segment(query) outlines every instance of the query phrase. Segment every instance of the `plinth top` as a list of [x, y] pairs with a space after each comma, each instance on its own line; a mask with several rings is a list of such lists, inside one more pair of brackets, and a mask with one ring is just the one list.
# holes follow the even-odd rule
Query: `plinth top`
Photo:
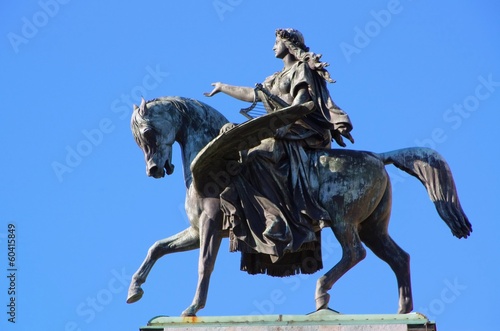
[[[184, 328], [184, 330], [189, 330], [202, 327], [206, 330], [213, 328], [216, 330], [223, 330], [236, 327], [240, 330], [261, 330], [265, 327], [270, 330], [273, 330], [279, 326], [281, 330], [287, 330], [286, 326], [293, 327], [293, 330], [308, 330], [306, 331], [319, 330], [318, 326], [351, 326], [356, 325], [360, 326], [359, 330], [364, 330], [369, 326], [378, 326], [376, 330], [398, 331], [403, 330], [436, 330], [434, 323], [430, 321], [423, 315], [419, 313], [401, 314], [356, 314], [348, 315], [342, 314], [329, 310], [322, 310], [308, 315], [261, 315], [227, 316], [182, 317], [157, 316], [150, 320], [147, 326], [140, 329], [141, 331], [154, 330], [162, 331], [173, 330], [177, 328]], [[336, 330], [340, 331], [345, 329], [339, 327], [331, 330]], [[300, 325], [304, 328], [297, 329]]]

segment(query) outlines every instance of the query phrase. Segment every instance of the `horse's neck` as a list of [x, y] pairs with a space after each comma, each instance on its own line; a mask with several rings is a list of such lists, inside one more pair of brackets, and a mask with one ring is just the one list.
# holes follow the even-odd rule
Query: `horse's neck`
[[195, 100], [186, 98], [172, 97], [167, 97], [157, 100], [161, 108], [165, 107], [163, 113], [169, 126], [168, 130], [174, 130], [175, 134], [175, 140], [180, 144], [182, 155], [183, 169], [186, 187], [188, 190], [192, 182], [192, 176], [190, 168], [191, 163], [201, 149], [207, 145], [218, 133], [221, 126], [228, 122], [226, 118], [216, 110]]
[[[215, 137], [214, 133], [218, 133], [221, 126], [228, 121], [223, 117], [216, 116], [216, 114], [212, 114], [198, 123], [193, 123], [192, 121], [194, 117], [189, 116], [181, 116], [182, 120], [180, 126], [177, 131], [176, 140], [179, 144], [181, 148], [184, 175], [186, 187], [188, 189], [192, 182], [192, 175], [190, 167], [193, 160], [201, 149], [202, 149]], [[207, 130], [206, 125], [211, 125], [214, 126]]]
[[[186, 139], [177, 142], [180, 144], [181, 149], [183, 166], [183, 170], [186, 187], [188, 189], [192, 182], [192, 175], [191, 171], [190, 166], [193, 160], [201, 149], [207, 144], [210, 139], [206, 138], [206, 143], [199, 139]], [[189, 133], [187, 133], [187, 134], [189, 138]]]

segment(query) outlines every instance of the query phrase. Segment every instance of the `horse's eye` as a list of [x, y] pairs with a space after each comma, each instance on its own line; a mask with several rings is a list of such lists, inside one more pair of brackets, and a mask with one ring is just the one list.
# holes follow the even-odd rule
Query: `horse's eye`
[[153, 133], [153, 129], [147, 128], [148, 129], [144, 129], [142, 132], [142, 133], [144, 137], [151, 135]]
[[145, 140], [148, 144], [155, 145], [156, 143], [156, 134], [154, 130], [150, 128], [149, 128], [145, 130], [144, 129], [143, 134], [142, 134]]

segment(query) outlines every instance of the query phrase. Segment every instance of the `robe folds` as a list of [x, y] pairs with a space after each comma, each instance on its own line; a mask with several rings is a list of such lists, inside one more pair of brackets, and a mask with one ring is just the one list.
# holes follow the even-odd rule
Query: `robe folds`
[[[221, 207], [224, 214], [224, 229], [229, 230], [230, 250], [242, 252], [241, 269], [251, 274], [266, 273], [272, 276], [287, 276], [299, 273], [313, 273], [322, 268], [320, 229], [331, 222], [331, 217], [319, 202], [318, 177], [317, 168], [318, 152], [331, 146], [332, 133], [340, 124], [352, 130], [348, 115], [334, 104], [326, 87], [326, 82], [305, 63], [298, 62], [291, 67], [267, 78], [262, 85], [273, 94], [290, 104], [301, 88], [306, 88], [315, 104], [314, 111], [291, 125], [284, 137], [264, 139], [257, 147], [241, 152], [241, 170], [221, 194]], [[262, 100], [269, 111], [280, 111], [271, 101]]]

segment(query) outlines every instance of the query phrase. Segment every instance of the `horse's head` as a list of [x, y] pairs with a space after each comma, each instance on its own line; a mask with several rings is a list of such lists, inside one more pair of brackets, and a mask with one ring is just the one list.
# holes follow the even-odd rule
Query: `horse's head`
[[143, 98], [141, 104], [138, 108], [135, 104], [131, 120], [131, 128], [136, 142], [143, 152], [145, 157], [147, 175], [156, 178], [161, 178], [165, 176], [165, 171], [168, 176], [174, 172], [174, 166], [171, 162], [172, 154], [172, 146], [175, 141], [177, 125], [173, 115], [163, 111], [160, 112], [161, 107], [150, 102], [147, 103]]

